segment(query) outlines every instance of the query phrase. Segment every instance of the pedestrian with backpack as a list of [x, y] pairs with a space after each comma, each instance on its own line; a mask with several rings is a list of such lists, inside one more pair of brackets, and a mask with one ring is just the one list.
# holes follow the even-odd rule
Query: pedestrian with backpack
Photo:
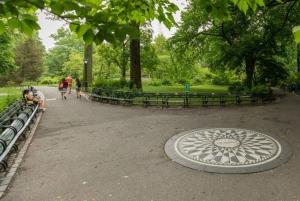
[[81, 82], [78, 77], [77, 79], [76, 77], [76, 82], [75, 86], [77, 97], [78, 99], [78, 97], [81, 98]]
[[294, 94], [297, 88], [297, 86], [294, 80], [291, 85], [291, 90], [293, 94]]

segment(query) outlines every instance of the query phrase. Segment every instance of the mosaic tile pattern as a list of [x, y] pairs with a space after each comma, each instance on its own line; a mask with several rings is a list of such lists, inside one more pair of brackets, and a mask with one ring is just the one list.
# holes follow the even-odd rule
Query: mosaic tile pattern
[[176, 152], [185, 159], [198, 163], [213, 166], [234, 167], [238, 167], [258, 165], [275, 159], [281, 153], [281, 146], [276, 140], [271, 137], [261, 133], [244, 129], [224, 128], [220, 128], [216, 129], [200, 129], [184, 135], [177, 139], [174, 146]]

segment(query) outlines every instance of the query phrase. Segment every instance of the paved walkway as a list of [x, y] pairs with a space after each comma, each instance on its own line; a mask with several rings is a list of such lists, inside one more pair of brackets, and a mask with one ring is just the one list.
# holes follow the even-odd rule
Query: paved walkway
[[[54, 201], [58, 200], [93, 201], [152, 201], [194, 201], [233, 201], [282, 200], [286, 201], [300, 200], [300, 132], [299, 114], [300, 106], [300, 97], [292, 94], [281, 95], [281, 103], [271, 105], [242, 107], [182, 109], [174, 108], [165, 109], [115, 106], [89, 101], [83, 98], [77, 99], [74, 93], [67, 95], [67, 100], [61, 100], [57, 88], [38, 88], [45, 94], [47, 111], [43, 115], [37, 130], [18, 170], [2, 199], [4, 201]], [[168, 158], [164, 152], [164, 145], [168, 139], [180, 132], [203, 127], [221, 127], [242, 128], [279, 136], [289, 142], [293, 148], [293, 156], [286, 164], [272, 170], [251, 174], [216, 174], [198, 171], [181, 166]], [[281, 90], [276, 92], [282, 94]]]

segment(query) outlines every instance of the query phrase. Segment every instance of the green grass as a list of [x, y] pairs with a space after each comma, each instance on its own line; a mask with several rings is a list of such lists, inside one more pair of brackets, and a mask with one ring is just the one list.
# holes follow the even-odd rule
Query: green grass
[[[148, 85], [143, 83], [143, 92], [156, 93], [184, 93], [185, 91], [185, 87], [183, 86], [150, 86]], [[199, 85], [197, 86], [191, 86], [190, 89], [190, 93], [228, 93], [228, 86], [226, 85]]]
[[0, 112], [6, 107], [22, 97], [22, 91], [21, 89], [13, 88], [9, 88], [5, 87], [7, 88], [0, 88]]

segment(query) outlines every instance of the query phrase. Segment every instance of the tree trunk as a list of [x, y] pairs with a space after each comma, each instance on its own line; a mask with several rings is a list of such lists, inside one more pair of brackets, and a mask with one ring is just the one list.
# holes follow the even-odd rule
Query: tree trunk
[[[137, 89], [142, 89], [141, 75], [140, 56], [140, 40], [136, 39], [131, 39], [130, 44], [130, 81], [134, 84]], [[132, 84], [131, 88], [135, 87]]]
[[251, 90], [252, 87], [253, 77], [255, 66], [256, 59], [252, 57], [248, 57], [250, 58], [246, 58], [246, 82], [247, 88], [248, 86]]
[[121, 75], [125, 80], [126, 76], [126, 70], [124, 66], [121, 70]]
[[125, 58], [125, 54], [124, 56], [126, 49], [126, 43], [123, 42], [122, 44], [122, 48], [123, 52], [122, 51], [121, 63], [120, 61], [121, 65], [121, 75], [125, 80], [126, 78], [126, 66], [128, 58], [127, 55]]
[[297, 53], [298, 51], [297, 58], [297, 62], [298, 72], [300, 72], [300, 42], [297, 46]]
[[92, 54], [92, 44], [90, 45], [86, 47], [85, 46], [84, 59], [87, 59], [88, 61], [87, 65], [84, 65], [84, 69], [83, 74], [84, 74], [83, 78], [83, 82], [82, 82], [85, 87], [87, 84], [87, 88], [89, 88], [89, 87], [92, 82], [92, 66], [93, 62], [92, 57], [93, 59]]

